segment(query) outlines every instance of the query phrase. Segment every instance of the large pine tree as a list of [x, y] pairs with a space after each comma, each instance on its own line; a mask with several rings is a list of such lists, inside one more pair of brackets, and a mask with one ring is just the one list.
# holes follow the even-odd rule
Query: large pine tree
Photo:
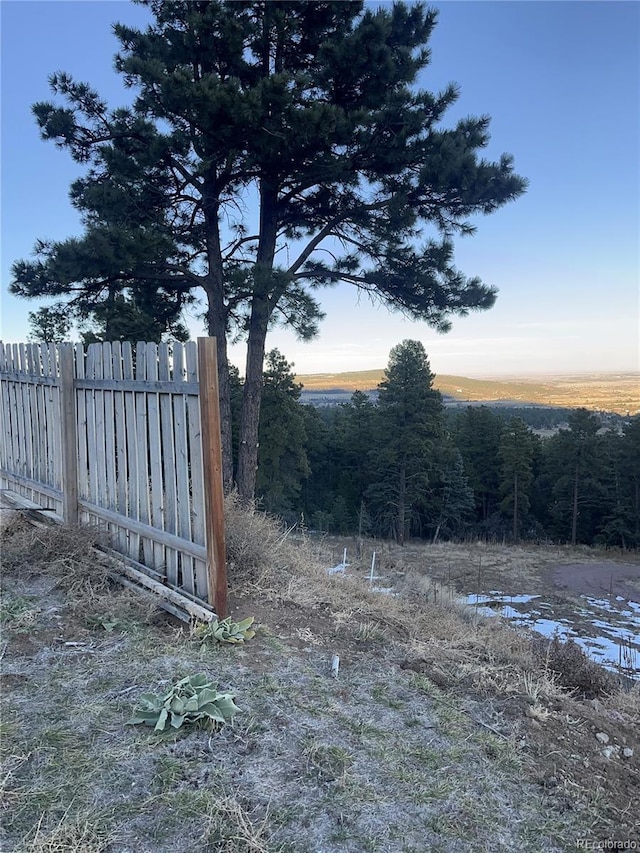
[[381, 532], [393, 534], [399, 544], [403, 544], [427, 490], [436, 459], [435, 447], [443, 438], [443, 407], [441, 394], [433, 388], [434, 375], [431, 371], [427, 355], [421, 341], [405, 340], [391, 350], [385, 376], [379, 386], [377, 433], [372, 451], [377, 479], [369, 491], [370, 506], [379, 519], [386, 519], [387, 530]]
[[418, 3], [366, 9], [362, 2], [225, 2], [142, 0], [155, 19], [144, 32], [118, 24], [114, 29], [120, 44], [115, 67], [138, 95], [132, 107], [111, 110], [92, 88], [58, 72], [50, 78], [59, 103], [37, 103], [33, 109], [43, 135], [89, 167], [86, 176], [72, 184], [71, 198], [84, 217], [84, 233], [78, 238], [37, 245], [38, 259], [14, 264], [12, 291], [26, 297], [66, 295], [82, 302], [83, 310], [113, 293], [126, 293], [129, 298], [170, 301], [176, 312], [193, 296], [205, 293], [207, 329], [218, 341], [225, 481], [232, 478], [230, 388], [225, 336], [234, 332], [248, 337], [237, 481], [242, 497], [251, 498], [255, 487], [262, 370], [268, 328], [280, 318], [304, 337], [315, 333], [320, 314], [313, 292], [317, 287], [346, 281], [409, 315], [446, 330], [450, 316], [492, 306], [495, 289], [461, 273], [453, 266], [453, 236], [474, 231], [469, 218], [491, 212], [523, 193], [526, 181], [514, 174], [510, 155], [490, 163], [478, 155], [488, 142], [489, 118], [468, 118], [447, 129], [438, 125], [458, 94], [453, 86], [436, 95], [414, 86], [431, 59], [427, 44], [438, 14]]

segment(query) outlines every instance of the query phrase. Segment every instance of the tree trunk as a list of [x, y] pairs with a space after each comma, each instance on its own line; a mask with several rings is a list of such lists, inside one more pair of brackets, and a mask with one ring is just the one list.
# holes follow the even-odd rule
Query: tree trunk
[[575, 475], [574, 480], [573, 501], [572, 524], [571, 544], [575, 546], [577, 542], [577, 529], [578, 507], [578, 494], [579, 472], [579, 464], [576, 464]]
[[266, 181], [262, 181], [260, 191], [260, 235], [254, 271], [254, 285], [251, 314], [249, 324], [246, 367], [240, 430], [237, 482], [238, 491], [241, 501], [246, 504], [254, 499], [258, 459], [258, 432], [263, 380], [263, 367], [268, 323], [279, 296], [278, 288], [274, 282], [273, 271], [277, 231], [277, 188]]
[[231, 397], [226, 338], [226, 320], [220, 318], [212, 305], [212, 299], [210, 299], [207, 320], [208, 335], [216, 338], [220, 411], [220, 423], [223, 469], [223, 479], [224, 489], [227, 494], [233, 488], [233, 461], [232, 440]]
[[400, 470], [398, 502], [398, 544], [402, 546], [404, 545], [405, 536], [406, 514], [406, 468], [403, 463]]
[[246, 373], [243, 394], [237, 479], [237, 486], [240, 500], [246, 504], [254, 498], [258, 459], [258, 433], [263, 381], [263, 368], [269, 313], [268, 307], [263, 300], [254, 296], [250, 321], [247, 354]]
[[208, 302], [207, 317], [207, 327], [209, 336], [215, 337], [218, 366], [221, 440], [223, 468], [223, 481], [225, 492], [230, 491], [233, 485], [233, 468], [231, 406], [231, 398], [226, 336], [227, 328], [227, 311], [224, 299], [224, 278], [218, 218], [219, 203], [217, 195], [215, 174], [209, 174], [203, 192], [203, 208], [205, 213], [208, 272], [203, 283]]
[[514, 503], [513, 526], [513, 539], [514, 543], [518, 543], [518, 476], [517, 471], [514, 474]]

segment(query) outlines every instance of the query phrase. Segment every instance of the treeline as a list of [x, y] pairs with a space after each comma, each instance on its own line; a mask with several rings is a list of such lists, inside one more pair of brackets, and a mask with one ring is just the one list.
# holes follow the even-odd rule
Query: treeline
[[[510, 541], [531, 540], [630, 548], [640, 547], [640, 416], [625, 420], [621, 431], [601, 428], [601, 417], [582, 408], [566, 412], [568, 426], [547, 439], [535, 435], [521, 417], [480, 405], [446, 413], [422, 344], [408, 340], [393, 348], [376, 403], [357, 390], [346, 405], [321, 409], [299, 403], [301, 386], [295, 383], [292, 367], [276, 349], [268, 355], [264, 375], [263, 404], [260, 422], [257, 493], [265, 509], [291, 522], [303, 520], [308, 528], [338, 534], [356, 533], [396, 539], [400, 543], [413, 536], [434, 541], [472, 536]], [[235, 418], [239, 407], [241, 382], [237, 374], [234, 379]]]

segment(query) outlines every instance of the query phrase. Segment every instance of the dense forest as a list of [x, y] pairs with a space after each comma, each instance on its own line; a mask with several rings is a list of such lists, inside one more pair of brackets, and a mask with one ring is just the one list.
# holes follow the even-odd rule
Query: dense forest
[[[259, 431], [259, 463], [256, 490], [263, 508], [290, 523], [301, 522], [311, 530], [392, 538], [401, 543], [411, 536], [433, 541], [477, 537], [515, 542], [525, 540], [608, 546], [630, 549], [640, 547], [640, 416], [615, 421], [582, 408], [565, 412], [566, 427], [541, 439], [513, 410], [476, 406], [446, 411], [440, 393], [433, 388], [434, 375], [421, 342], [407, 340], [392, 349], [385, 375], [376, 398], [358, 391], [344, 405], [321, 408], [300, 404], [301, 387], [285, 357], [275, 349], [268, 354], [264, 373], [263, 402]], [[234, 418], [239, 416], [242, 383], [237, 373], [233, 378]]]

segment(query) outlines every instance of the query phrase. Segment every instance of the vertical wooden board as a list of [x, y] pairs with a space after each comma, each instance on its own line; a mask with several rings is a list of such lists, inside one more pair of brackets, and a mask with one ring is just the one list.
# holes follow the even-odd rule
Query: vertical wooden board
[[[36, 469], [37, 465], [37, 434], [34, 425], [35, 410], [34, 385], [35, 375], [34, 352], [34, 344], [25, 344], [25, 371], [24, 396], [26, 403], [25, 413], [27, 432], [28, 462], [29, 476], [31, 480], [37, 481]], [[35, 502], [40, 502], [37, 498]]]
[[18, 392], [19, 390], [19, 384], [12, 380], [8, 385], [9, 402], [11, 418], [11, 435], [13, 464], [12, 471], [17, 474], [21, 473], [20, 469], [21, 465], [21, 449], [20, 438], [22, 415]]
[[[188, 457], [191, 474], [191, 539], [195, 544], [206, 545], [205, 534], [204, 480], [203, 476], [202, 459], [200, 412], [199, 399], [197, 395], [189, 394], [187, 398], [188, 438]], [[196, 595], [204, 600], [208, 600], [208, 577], [206, 564], [202, 561], [196, 560], [194, 565], [196, 589]], [[187, 376], [187, 382], [198, 382], [197, 355], [197, 343], [189, 341], [185, 345]]]
[[[127, 516], [127, 469], [124, 394], [122, 390], [113, 392], [113, 402], [115, 422], [115, 482], [116, 486], [115, 507], [118, 513]], [[112, 373], [114, 380], [119, 381], [123, 379], [121, 344], [116, 340], [112, 345]], [[118, 528], [118, 549], [121, 553], [128, 554], [128, 540], [126, 528]]]
[[[191, 541], [190, 510], [191, 502], [189, 484], [189, 467], [187, 439], [186, 396], [180, 389], [186, 378], [186, 371], [184, 367], [184, 349], [182, 344], [176, 342], [173, 346], [173, 373], [176, 390], [173, 401], [173, 423], [175, 454], [175, 464], [177, 499], [177, 533], [181, 538]], [[181, 574], [178, 583], [192, 594], [195, 592], [194, 561], [192, 557], [182, 553], [180, 562]]]
[[[96, 436], [96, 402], [94, 389], [87, 389], [85, 396], [86, 405], [87, 425], [88, 467], [88, 496], [90, 502], [96, 504], [98, 500]], [[85, 367], [86, 379], [95, 379], [96, 365], [96, 354], [95, 345], [91, 344], [88, 348]]]
[[[140, 520], [138, 469], [138, 459], [139, 455], [136, 428], [136, 394], [127, 390], [124, 394], [124, 410], [125, 422], [124, 427], [126, 440], [127, 482], [128, 498], [126, 508], [126, 515], [136, 520]], [[134, 380], [132, 344], [125, 341], [122, 345], [123, 373], [123, 380]], [[140, 536], [128, 531], [128, 555], [136, 560], [140, 560]]]
[[[164, 489], [163, 494], [163, 500], [164, 516], [163, 529], [173, 534], [177, 534], [177, 498], [176, 473], [173, 416], [173, 393], [163, 393], [159, 395], [161, 446], [161, 457]], [[162, 381], [170, 381], [170, 358], [169, 345], [161, 342], [158, 346], [158, 378]], [[173, 549], [166, 549], [166, 569], [168, 582], [174, 585], [178, 585], [178, 569], [177, 552]]]
[[6, 357], [4, 351], [4, 345], [0, 343], [0, 421], [2, 433], [0, 437], [0, 468], [8, 472], [12, 470], [11, 436], [10, 427], [10, 417], [9, 396], [8, 392], [9, 384], [6, 374]]
[[[11, 434], [13, 465], [13, 473], [21, 474], [22, 457], [21, 436], [21, 432], [24, 428], [24, 421], [20, 399], [19, 390], [20, 386], [17, 379], [11, 379], [8, 384], [8, 391], [10, 403], [11, 423]], [[17, 348], [14, 344], [12, 355], [12, 372], [16, 371], [18, 362], [17, 353]]]
[[[11, 461], [11, 467], [8, 469], [13, 473], [18, 473], [19, 457], [18, 428], [18, 412], [16, 394], [16, 383], [11, 379], [7, 378], [5, 386], [5, 390], [7, 409], [7, 426], [9, 431], [7, 445], [7, 452]], [[5, 350], [5, 357], [7, 361], [7, 368], [8, 372], [13, 372], [14, 368], [14, 352], [8, 344]]]
[[[81, 499], [90, 500], [89, 485], [89, 458], [88, 435], [86, 389], [76, 388], [77, 429], [78, 451], [78, 494]], [[80, 379], [85, 379], [85, 363], [84, 348], [82, 344], [78, 343], [75, 348], [75, 355], [76, 377]], [[81, 523], [86, 524], [89, 520], [89, 514], [80, 510], [79, 519]]]
[[[47, 439], [48, 445], [47, 454], [50, 458], [49, 467], [49, 475], [52, 485], [57, 489], [62, 489], [62, 449], [60, 445], [60, 385], [49, 385], [47, 416]], [[60, 354], [60, 344], [49, 344], [49, 360], [52, 376], [59, 381], [60, 375], [58, 368], [58, 362]]]
[[37, 344], [29, 344], [27, 348], [27, 361], [30, 377], [28, 387], [31, 441], [31, 478], [37, 482], [42, 482], [40, 471], [41, 460], [40, 447], [40, 434], [38, 420], [37, 389], [40, 376], [39, 361], [39, 350]]
[[[17, 412], [15, 409], [15, 403], [13, 389], [14, 383], [7, 376], [4, 386], [4, 390], [3, 403], [6, 399], [6, 418], [5, 423], [8, 430], [6, 447], [7, 457], [10, 461], [10, 467], [7, 468], [11, 472], [16, 472], [17, 462], [16, 427]], [[4, 351], [5, 361], [7, 372], [13, 371], [13, 354], [10, 346], [8, 344]]]
[[[143, 391], [136, 394], [136, 432], [138, 467], [138, 488], [140, 521], [146, 524], [150, 524], [150, 486], [147, 410], [147, 394]], [[146, 376], [146, 345], [143, 341], [136, 344], [136, 380], [144, 380]], [[142, 537], [142, 560], [145, 565], [152, 567], [154, 554], [152, 542], [146, 537]]]
[[72, 344], [67, 343], [60, 346], [60, 400], [61, 408], [63, 491], [63, 517], [66, 523], [73, 525], [78, 524], [78, 484], [77, 463], [78, 451], [76, 433], [77, 420], [76, 415], [74, 351]]
[[[117, 502], [116, 477], [115, 413], [114, 404], [114, 391], [105, 389], [103, 396], [105, 440], [105, 490], [106, 508], [115, 511]], [[113, 379], [112, 352], [112, 342], [102, 342], [102, 362], [104, 379]]]
[[26, 373], [31, 376], [35, 375], [34, 354], [34, 344], [25, 344], [25, 365]]
[[[151, 484], [151, 521], [153, 526], [160, 530], [164, 529], [162, 466], [161, 455], [162, 451], [161, 444], [159, 405], [159, 393], [148, 392], [147, 406], [149, 441], [150, 474]], [[148, 343], [145, 350], [147, 379], [153, 381], [158, 380], [158, 356], [157, 345], [153, 343]], [[165, 564], [165, 558], [164, 547], [158, 543], [154, 543], [154, 568], [161, 570]]]
[[[9, 384], [9, 392], [11, 401], [12, 423], [12, 437], [14, 466], [13, 473], [21, 474], [23, 462], [22, 441], [22, 432], [24, 429], [24, 418], [22, 410], [20, 392], [20, 385], [18, 377], [13, 377]], [[19, 373], [19, 353], [17, 344], [11, 345], [11, 369], [14, 374]]]
[[[20, 369], [19, 392], [21, 412], [21, 433], [20, 438], [22, 459], [21, 474], [27, 478], [31, 478], [31, 424], [29, 407], [26, 358], [25, 344], [21, 343], [18, 347]], [[28, 496], [32, 499], [30, 489]]]
[[198, 338], [198, 360], [199, 394], [201, 417], [201, 435], [205, 489], [205, 529], [207, 553], [209, 602], [213, 605], [220, 618], [226, 618], [228, 593], [224, 528], [224, 503], [219, 398], [219, 388], [216, 346], [216, 339], [209, 337]]
[[[106, 489], [106, 468], [105, 433], [104, 391], [96, 387], [94, 394], [95, 420], [95, 444], [96, 466], [96, 503], [101, 507], [106, 507], [107, 502]], [[102, 343], [92, 344], [90, 348], [94, 350], [94, 379], [103, 379]], [[100, 522], [101, 526], [105, 526]]]
[[6, 393], [8, 385], [8, 380], [6, 376], [7, 366], [7, 362], [4, 343], [0, 342], [0, 427], [1, 431], [0, 438], [0, 468], [6, 471], [10, 471], [9, 432], [8, 420], [9, 416], [8, 403], [8, 397]]
[[[53, 401], [54, 389], [52, 385], [47, 384], [43, 386], [43, 414], [42, 419], [44, 431], [43, 439], [44, 443], [45, 463], [45, 467], [46, 473], [45, 480], [48, 484], [53, 486], [56, 482], [55, 477], [55, 469], [56, 463], [53, 458], [54, 452], [52, 430], [56, 429], [53, 421]], [[46, 344], [42, 348], [46, 350], [45, 369], [45, 374], [49, 379], [54, 380], [54, 366], [52, 363], [55, 359], [55, 345], [51, 344]]]
[[17, 366], [18, 376], [14, 382], [17, 411], [17, 435], [16, 435], [18, 451], [17, 458], [17, 473], [23, 476], [27, 476], [26, 443], [25, 437], [26, 431], [26, 427], [24, 407], [22, 375], [23, 374], [22, 363], [23, 345], [14, 345], [14, 362]]
[[[48, 482], [47, 475], [46, 421], [45, 410], [45, 386], [43, 382], [39, 382], [35, 387], [35, 426], [37, 438], [37, 456], [38, 460], [37, 469], [37, 476], [39, 481], [46, 484]], [[46, 344], [43, 343], [38, 345], [38, 361], [39, 378], [42, 379], [47, 375], [48, 369], [48, 350]]]

